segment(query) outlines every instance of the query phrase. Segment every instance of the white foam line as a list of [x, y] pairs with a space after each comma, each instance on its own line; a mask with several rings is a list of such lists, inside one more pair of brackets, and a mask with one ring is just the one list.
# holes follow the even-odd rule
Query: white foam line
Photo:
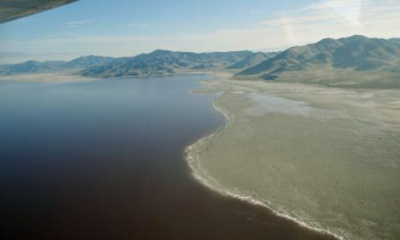
[[265, 200], [261, 200], [251, 196], [246, 195], [242, 193], [236, 192], [231, 191], [225, 188], [215, 179], [208, 174], [206, 170], [201, 167], [199, 155], [201, 147], [204, 144], [215, 139], [215, 137], [224, 132], [233, 124], [234, 120], [233, 116], [226, 110], [219, 106], [218, 107], [214, 100], [213, 106], [216, 110], [223, 114], [227, 121], [224, 127], [217, 131], [211, 134], [200, 139], [185, 149], [186, 159], [192, 171], [193, 177], [197, 180], [202, 184], [212, 190], [224, 196], [232, 197], [249, 203], [257, 206], [261, 206], [266, 208], [271, 211], [276, 215], [295, 222], [301, 226], [314, 231], [322, 233], [331, 235], [340, 240], [344, 240], [344, 237], [332, 232], [328, 230], [323, 229], [319, 227], [311, 226], [304, 221], [300, 219], [290, 215], [283, 213], [277, 211], [270, 207], [271, 204]]

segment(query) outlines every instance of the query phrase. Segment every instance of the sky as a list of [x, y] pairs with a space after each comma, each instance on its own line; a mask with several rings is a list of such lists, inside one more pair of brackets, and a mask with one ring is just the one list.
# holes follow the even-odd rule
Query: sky
[[6, 23], [0, 25], [0, 64], [20, 62], [30, 60], [69, 60], [83, 55], [122, 56], [131, 56], [152, 51], [156, 49], [165, 49], [177, 51], [205, 52], [242, 50], [265, 51], [278, 51], [296, 45], [311, 43], [327, 37], [338, 38], [359, 34], [371, 37], [387, 38], [400, 37], [400, 0], [282, 0], [278, 1], [258, 0], [88, 0], [81, 0], [66, 6]]

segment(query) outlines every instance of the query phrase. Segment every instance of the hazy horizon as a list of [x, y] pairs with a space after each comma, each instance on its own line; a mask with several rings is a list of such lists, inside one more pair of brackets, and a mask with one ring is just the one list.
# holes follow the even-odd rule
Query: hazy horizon
[[[50, 61], [66, 61], [66, 62], [75, 60], [76, 59], [82, 57], [87, 57], [91, 56], [98, 57], [111, 57], [115, 58], [134, 57], [143, 54], [149, 54], [156, 51], [160, 51], [181, 52], [187, 52], [199, 54], [205, 53], [209, 53], [220, 52], [218, 51], [183, 51], [167, 49], [163, 49], [157, 48], [159, 49], [154, 49], [147, 52], [140, 52], [136, 54], [132, 55], [121, 56], [101, 55], [91, 54], [89, 53], [85, 55], [78, 55], [71, 58], [67, 58], [59, 59], [51, 58], [47, 59], [35, 58], [27, 59], [21, 62], [22, 61], [12, 62], [1, 62], [2, 59], [0, 57], [0, 65], [15, 64], [31, 61], [37, 61], [41, 62]], [[243, 51], [262, 52], [266, 53], [271, 52], [281, 52], [286, 50], [292, 47], [303, 46], [316, 43], [317, 42], [330, 37], [328, 37], [319, 40], [315, 42], [310, 42], [298, 45], [288, 46], [290, 47], [280, 49], [272, 50], [258, 50], [240, 49], [228, 51], [219, 51], [222, 52], [238, 52]], [[357, 34], [350, 36], [344, 37], [342, 38], [346, 38], [354, 36], [358, 36]], [[400, 39], [400, 38], [387, 38], [388, 39]], [[369, 38], [369, 36], [362, 35], [358, 35], [363, 36]], [[48, 56], [52, 58], [52, 55]], [[385, 38], [381, 38], [381, 39], [385, 39]]]
[[0, 25], [0, 64], [21, 62], [29, 60], [67, 60], [86, 55], [96, 55], [118, 57], [131, 56], [152, 51], [156, 49], [166, 49], [174, 51], [206, 52], [248, 50], [255, 51], [279, 51], [295, 45], [302, 45], [314, 42], [327, 37], [338, 38], [359, 34], [370, 37], [393, 38], [400, 36], [397, 24], [400, 20], [400, 0], [379, 1], [375, 0], [312, 0], [302, 1], [286, 0], [279, 2], [267, 2], [260, 0], [244, 1], [234, 0], [228, 5], [223, 1], [184, 2], [176, 0], [166, 3], [160, 0], [153, 0], [144, 2], [123, 0], [113, 4], [105, 0], [82, 0], [75, 3], [53, 10]]

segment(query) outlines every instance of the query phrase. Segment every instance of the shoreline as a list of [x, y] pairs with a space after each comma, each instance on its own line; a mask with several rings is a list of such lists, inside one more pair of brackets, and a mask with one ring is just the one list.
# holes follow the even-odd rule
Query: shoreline
[[0, 81], [18, 82], [25, 83], [58, 83], [81, 82], [98, 80], [98, 78], [86, 77], [66, 72], [57, 72], [53, 73], [41, 73], [25, 74], [21, 74], [4, 76], [0, 76]]
[[[189, 166], [192, 172], [192, 176], [200, 183], [215, 192], [224, 196], [233, 198], [252, 205], [261, 207], [269, 211], [276, 216], [291, 221], [308, 230], [327, 235], [339, 240], [344, 240], [344, 237], [322, 228], [311, 226], [304, 221], [294, 216], [279, 212], [273, 209], [268, 201], [257, 197], [255, 195], [251, 196], [236, 190], [236, 192], [225, 188], [214, 178], [208, 174], [206, 170], [201, 166], [200, 151], [201, 146], [212, 141], [215, 141], [215, 138], [222, 134], [230, 128], [235, 121], [234, 116], [227, 110], [217, 104], [215, 99], [213, 102], [213, 108], [224, 116], [226, 120], [226, 122], [223, 127], [208, 135], [202, 137], [184, 149], [185, 159]], [[206, 75], [211, 74], [212, 79], [217, 78], [217, 74], [211, 73], [203, 73]], [[225, 72], [219, 74], [226, 74]]]
[[159, 74], [139, 76], [131, 76], [113, 77], [109, 78], [105, 77], [91, 77], [83, 76], [78, 74], [74, 74], [74, 72], [59, 72], [37, 73], [18, 74], [12, 75], [6, 75], [0, 76], [0, 81], [18, 82], [25, 83], [51, 83], [76, 82], [89, 81], [111, 79], [111, 80], [128, 79], [136, 79], [157, 78], [161, 78], [165, 77], [165, 78], [177, 76], [182, 76], [189, 75], [187, 76], [198, 75], [205, 75], [209, 74], [208, 72], [194, 71], [184, 71], [168, 74]]
[[[220, 123], [179, 147], [180, 160], [186, 168], [184, 172], [190, 180], [224, 201], [239, 202], [243, 203], [243, 207], [253, 208], [259, 214], [271, 219], [267, 223], [274, 225], [281, 220], [285, 226], [292, 225], [301, 232], [321, 235], [319, 239], [376, 239], [391, 234], [396, 234], [397, 206], [390, 204], [397, 199], [400, 193], [398, 186], [398, 175], [400, 151], [396, 146], [400, 139], [400, 91], [332, 88], [302, 84], [286, 83], [267, 84], [261, 81], [235, 81], [230, 71], [198, 71], [194, 73], [183, 73], [174, 75], [203, 75], [189, 93], [196, 95], [212, 95], [207, 104], [212, 112], [217, 111], [220, 119]], [[369, 207], [359, 209], [357, 204], [361, 197], [367, 201]], [[364, 219], [377, 226], [373, 231], [364, 223]], [[360, 214], [356, 222], [349, 222], [351, 214]], [[377, 202], [373, 199], [377, 196], [388, 196]], [[268, 229], [260, 228], [260, 233], [268, 232]], [[58, 85], [56, 81], [41, 81]], [[349, 181], [354, 190], [348, 191]], [[387, 231], [387, 227], [393, 227], [394, 231]], [[339, 158], [349, 161], [335, 161]], [[311, 178], [321, 180], [310, 182]], [[384, 191], [390, 188], [390, 194]], [[390, 223], [390, 217], [396, 221]], [[319, 214], [326, 214], [321, 219]], [[388, 204], [392, 209], [385, 208]], [[276, 226], [269, 228], [274, 231]], [[298, 123], [304, 127], [298, 128]]]

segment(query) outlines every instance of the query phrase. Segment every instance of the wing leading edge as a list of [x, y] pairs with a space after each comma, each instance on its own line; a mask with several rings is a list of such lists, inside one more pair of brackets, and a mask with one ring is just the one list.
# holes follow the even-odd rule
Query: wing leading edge
[[51, 9], [74, 2], [78, 0], [0, 0], [0, 23], [2, 23], [13, 20], [30, 15]]

